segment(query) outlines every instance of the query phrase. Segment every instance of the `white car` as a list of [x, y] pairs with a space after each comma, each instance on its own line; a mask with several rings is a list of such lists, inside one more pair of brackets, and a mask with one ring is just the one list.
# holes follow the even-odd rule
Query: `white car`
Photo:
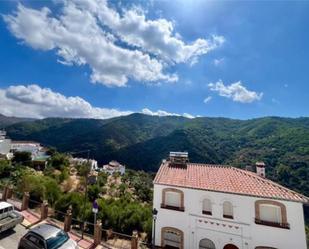
[[5, 202], [0, 202], [0, 233], [9, 229], [13, 229], [16, 225], [21, 223], [22, 222], [24, 218], [21, 213], [18, 212], [14, 210], [14, 206], [12, 204]]
[[54, 225], [48, 224], [40, 224], [33, 228], [28, 231], [21, 239], [19, 243], [18, 249], [77, 249], [79, 248], [76, 242], [69, 237], [67, 233], [63, 230]]

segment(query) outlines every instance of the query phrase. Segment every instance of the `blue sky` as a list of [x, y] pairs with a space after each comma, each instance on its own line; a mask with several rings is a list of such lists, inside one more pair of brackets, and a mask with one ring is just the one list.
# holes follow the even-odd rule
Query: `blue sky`
[[0, 1], [0, 12], [2, 16], [0, 23], [0, 95], [1, 113], [16, 116], [28, 116], [40, 118], [51, 116], [105, 118], [136, 112], [142, 112], [153, 115], [217, 116], [245, 119], [266, 116], [286, 116], [291, 117], [308, 116], [309, 96], [309, 45], [309, 2], [303, 1], [246, 2], [242, 1], [158, 1], [112, 2], [84, 0], [78, 3], [74, 1], [68, 3], [40, 1]]

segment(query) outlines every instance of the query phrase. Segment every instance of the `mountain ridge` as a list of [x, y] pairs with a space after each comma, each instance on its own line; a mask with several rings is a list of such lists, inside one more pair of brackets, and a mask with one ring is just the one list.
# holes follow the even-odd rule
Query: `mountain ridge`
[[[102, 120], [88, 119], [50, 118], [9, 124], [4, 127], [10, 137], [17, 140], [35, 140], [45, 145], [54, 147], [63, 152], [73, 152], [90, 150], [90, 156], [98, 160], [100, 164], [113, 160], [117, 160], [131, 168], [149, 171], [156, 171], [162, 159], [167, 157], [169, 151], [188, 151], [191, 162], [227, 164], [243, 168], [247, 165], [253, 165], [257, 161], [262, 160], [266, 163], [268, 177], [304, 194], [309, 196], [309, 118], [304, 117], [298, 118], [266, 117], [247, 120], [241, 120], [226, 118], [220, 118], [201, 117], [190, 119], [184, 117], [170, 116], [160, 117], [141, 114], [132, 114], [131, 115]], [[82, 152], [79, 156], [87, 157]]]

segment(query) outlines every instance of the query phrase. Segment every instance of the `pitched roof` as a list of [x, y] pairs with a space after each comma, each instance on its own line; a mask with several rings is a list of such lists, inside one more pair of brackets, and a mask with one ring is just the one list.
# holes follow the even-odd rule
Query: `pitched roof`
[[229, 166], [204, 164], [188, 163], [186, 167], [182, 167], [170, 166], [168, 161], [163, 162], [154, 180], [154, 184], [159, 184], [179, 187], [199, 189], [211, 191], [253, 196], [267, 198], [278, 199], [301, 202], [308, 202], [308, 198], [282, 186], [270, 180], [260, 177], [256, 173], [247, 171]]

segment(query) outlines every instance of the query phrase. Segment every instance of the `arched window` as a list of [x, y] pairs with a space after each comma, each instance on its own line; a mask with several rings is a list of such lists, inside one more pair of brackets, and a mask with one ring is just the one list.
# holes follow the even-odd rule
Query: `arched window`
[[204, 199], [203, 202], [202, 212], [203, 214], [212, 215], [212, 204], [210, 199]]
[[240, 249], [238, 247], [232, 244], [229, 244], [225, 245], [223, 249]]
[[177, 189], [171, 188], [167, 188], [162, 190], [162, 201], [161, 208], [174, 209], [172, 210], [184, 211], [184, 195], [182, 191]]
[[161, 246], [164, 248], [172, 248], [183, 249], [183, 232], [180, 230], [175, 228], [169, 227], [163, 227], [161, 231]]
[[279, 227], [289, 229], [289, 225], [287, 222], [287, 214], [285, 205], [279, 202], [271, 200], [259, 200], [255, 202], [255, 217], [256, 215], [255, 222], [256, 224], [260, 224], [265, 225]]
[[215, 244], [213, 243], [214, 242], [208, 239], [202, 239], [201, 241], [200, 239], [199, 245], [199, 249], [215, 249]]
[[281, 208], [278, 206], [266, 204], [262, 204], [259, 206], [260, 210], [260, 219], [264, 221], [276, 223], [282, 223]]
[[226, 218], [233, 219], [233, 207], [231, 202], [227, 201], [226, 200], [223, 204], [223, 217]]

